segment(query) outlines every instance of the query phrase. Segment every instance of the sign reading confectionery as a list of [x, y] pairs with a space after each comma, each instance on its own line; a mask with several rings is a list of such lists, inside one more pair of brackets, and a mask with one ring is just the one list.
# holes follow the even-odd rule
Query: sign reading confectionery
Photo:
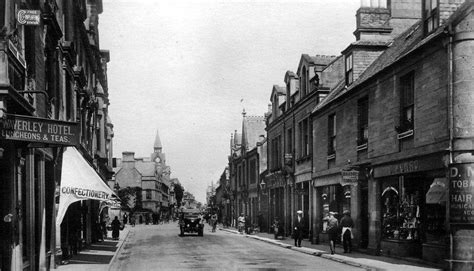
[[474, 163], [467, 163], [463, 164], [454, 164], [450, 165], [449, 194], [449, 198], [450, 222], [456, 224], [469, 224], [474, 223]]
[[8, 114], [5, 118], [0, 118], [0, 139], [14, 140], [55, 145], [62, 145], [71, 146], [78, 145], [79, 141], [79, 128], [78, 123], [62, 121], [26, 116]]

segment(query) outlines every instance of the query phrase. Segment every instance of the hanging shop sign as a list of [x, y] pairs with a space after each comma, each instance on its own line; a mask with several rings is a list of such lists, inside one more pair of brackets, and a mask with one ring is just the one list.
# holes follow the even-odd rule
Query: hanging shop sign
[[47, 144], [73, 146], [79, 144], [79, 123], [62, 121], [26, 116], [7, 114], [6, 118], [0, 119], [0, 138], [3, 139], [21, 141]]
[[341, 170], [341, 175], [342, 177], [340, 183], [342, 186], [349, 185], [354, 185], [354, 186], [358, 184], [359, 176], [360, 172], [357, 170], [351, 169], [353, 170]]
[[24, 25], [40, 25], [40, 22], [41, 14], [40, 10], [33, 10], [19, 9], [17, 13], [17, 20], [19, 24]]
[[468, 163], [464, 164], [454, 164], [450, 165], [449, 194], [449, 198], [450, 222], [454, 224], [470, 224], [474, 223], [474, 163]]

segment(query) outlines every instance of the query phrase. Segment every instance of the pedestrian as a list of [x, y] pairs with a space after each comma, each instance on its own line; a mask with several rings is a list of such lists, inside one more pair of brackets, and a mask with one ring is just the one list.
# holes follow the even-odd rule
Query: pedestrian
[[127, 214], [124, 214], [123, 217], [123, 224], [126, 225], [128, 221], [128, 217]]
[[258, 226], [259, 230], [258, 228], [259, 231], [263, 231], [264, 225], [263, 226], [264, 222], [264, 218], [262, 213], [260, 211], [257, 217], [257, 222]]
[[119, 238], [119, 234], [121, 226], [120, 220], [119, 222], [117, 215], [115, 217], [111, 224], [112, 232], [112, 237], [114, 240], [118, 240]]
[[251, 234], [251, 222], [249, 216], [245, 216], [245, 230], [246, 234]]
[[211, 220], [212, 232], [215, 232], [217, 224], [217, 214], [215, 213], [213, 213], [211, 217]]
[[353, 236], [352, 229], [354, 225], [354, 223], [352, 219], [348, 210], [343, 211], [344, 216], [341, 220], [340, 226], [342, 229], [342, 235], [341, 235], [344, 251], [344, 253], [350, 253], [352, 249], [352, 242]]
[[243, 232], [245, 225], [245, 221], [246, 221], [243, 213], [242, 212], [238, 218], [238, 230], [240, 234], [243, 234]]
[[301, 245], [303, 234], [303, 227], [304, 225], [302, 216], [303, 212], [300, 210], [298, 210], [297, 213], [297, 217], [294, 222], [294, 232], [293, 234], [295, 246], [300, 247], [301, 247]]
[[335, 213], [335, 212], [330, 211], [328, 216], [323, 219], [327, 221], [327, 225], [326, 232], [328, 233], [330, 245], [331, 254], [335, 254], [335, 243], [337, 239], [339, 225], [338, 224], [338, 220], [334, 217]]

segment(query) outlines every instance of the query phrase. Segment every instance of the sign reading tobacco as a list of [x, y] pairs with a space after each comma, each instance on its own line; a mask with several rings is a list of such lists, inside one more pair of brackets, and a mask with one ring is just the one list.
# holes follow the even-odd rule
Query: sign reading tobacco
[[79, 141], [79, 130], [78, 123], [39, 118], [19, 115], [12, 115], [8, 114], [5, 119], [0, 119], [0, 138], [2, 139], [32, 142], [56, 145], [78, 145]]
[[450, 165], [449, 195], [450, 222], [462, 224], [469, 223], [469, 224], [474, 223], [474, 166], [473, 162], [468, 164], [454, 164]]

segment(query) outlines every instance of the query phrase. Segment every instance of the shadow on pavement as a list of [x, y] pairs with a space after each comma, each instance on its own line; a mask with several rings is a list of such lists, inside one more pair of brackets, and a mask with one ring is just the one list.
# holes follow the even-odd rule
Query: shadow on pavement
[[79, 255], [74, 255], [74, 257], [70, 259], [68, 264], [70, 265], [77, 264], [109, 264], [111, 260], [113, 257], [113, 255], [108, 256], [106, 255], [99, 255], [81, 254], [77, 254]]

